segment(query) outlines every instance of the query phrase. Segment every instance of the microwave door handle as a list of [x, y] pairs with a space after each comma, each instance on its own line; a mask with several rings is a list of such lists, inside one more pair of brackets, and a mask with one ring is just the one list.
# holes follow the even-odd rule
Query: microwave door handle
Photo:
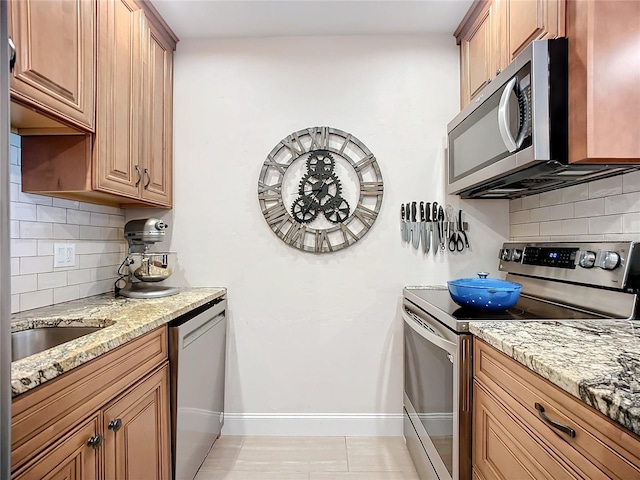
[[420, 328], [416, 323], [407, 313], [403, 307], [402, 314], [405, 324], [410, 326], [415, 332], [431, 343], [448, 352], [454, 354], [456, 353], [456, 344], [449, 341], [431, 332], [425, 328]]
[[504, 89], [499, 103], [498, 114], [498, 123], [500, 134], [505, 145], [509, 152], [515, 152], [519, 147], [516, 141], [513, 137], [510, 130], [508, 105], [509, 99], [514, 90], [517, 79], [515, 76], [508, 83]]

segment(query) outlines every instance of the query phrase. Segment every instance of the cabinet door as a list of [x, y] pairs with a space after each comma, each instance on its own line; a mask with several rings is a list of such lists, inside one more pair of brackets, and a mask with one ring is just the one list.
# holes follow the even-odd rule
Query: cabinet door
[[95, 36], [95, 2], [80, 0], [11, 0], [10, 5], [10, 33], [16, 46], [16, 63], [10, 82], [12, 99], [32, 107], [64, 122], [90, 131], [94, 130], [95, 106], [95, 71], [96, 67]]
[[35, 461], [12, 475], [12, 480], [31, 480], [35, 479], [50, 480], [96, 480], [101, 478], [99, 470], [99, 451], [100, 444], [96, 444], [97, 450], [88, 445], [89, 438], [96, 438], [99, 431], [99, 415], [96, 413], [80, 426], [48, 449]]
[[564, 8], [565, 2], [561, 0], [512, 0], [506, 2], [507, 16], [507, 37], [509, 53], [509, 61], [513, 60], [531, 41], [540, 39], [553, 38], [564, 35]]
[[142, 199], [166, 206], [171, 206], [172, 196], [172, 96], [173, 48], [153, 25], [149, 23], [147, 29], [147, 37], [144, 44], [148, 49], [145, 55], [145, 79], [144, 98], [145, 104], [143, 166], [143, 182], [141, 194]]
[[168, 364], [166, 363], [127, 393], [114, 402], [104, 410], [103, 421], [105, 459], [105, 480], [134, 480], [146, 478], [160, 480], [170, 480], [171, 471], [170, 466], [169, 418], [168, 391]]
[[493, 24], [495, 20], [493, 14], [495, 5], [489, 1], [474, 19], [469, 28], [460, 36], [461, 74], [461, 106], [464, 107], [484, 86], [488, 84], [495, 75], [495, 65], [493, 51], [493, 45], [496, 28]]
[[141, 104], [142, 70], [142, 28], [143, 14], [138, 4], [130, 0], [101, 0], [98, 4], [98, 70], [96, 132], [94, 151], [94, 189], [138, 199], [142, 174], [140, 163], [140, 127], [142, 115]]

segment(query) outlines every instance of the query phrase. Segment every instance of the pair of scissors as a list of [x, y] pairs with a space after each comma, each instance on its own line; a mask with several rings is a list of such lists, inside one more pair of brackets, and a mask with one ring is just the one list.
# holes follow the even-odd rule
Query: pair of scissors
[[456, 251], [461, 252], [465, 247], [465, 243], [462, 236], [460, 232], [462, 227], [461, 222], [461, 211], [459, 211], [458, 222], [456, 222], [454, 216], [453, 212], [453, 208], [448, 204], [446, 208], [447, 212], [447, 219], [450, 225], [453, 224], [453, 231], [450, 236], [448, 244], [448, 249], [452, 252]]

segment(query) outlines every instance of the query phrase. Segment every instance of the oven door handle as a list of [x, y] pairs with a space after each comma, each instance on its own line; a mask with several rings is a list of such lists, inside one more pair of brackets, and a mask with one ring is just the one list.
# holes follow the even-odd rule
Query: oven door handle
[[456, 348], [457, 350], [456, 344], [445, 339], [432, 332], [428, 329], [419, 326], [416, 321], [409, 316], [404, 308], [403, 309], [402, 314], [405, 324], [409, 325], [415, 332], [431, 343], [445, 350], [450, 353], [454, 354], [455, 359]]

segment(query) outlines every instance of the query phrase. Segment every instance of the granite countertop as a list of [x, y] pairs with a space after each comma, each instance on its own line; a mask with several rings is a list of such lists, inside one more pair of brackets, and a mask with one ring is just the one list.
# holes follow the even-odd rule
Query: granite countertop
[[31, 389], [101, 355], [194, 309], [226, 294], [226, 288], [183, 288], [178, 294], [162, 298], [148, 299], [114, 298], [113, 293], [100, 295], [27, 311], [12, 315], [12, 332], [45, 326], [94, 326], [105, 327], [98, 331], [11, 363], [11, 384], [13, 398]]
[[633, 432], [640, 435], [640, 321], [593, 320], [561, 322], [550, 321], [532, 322], [470, 322], [470, 332], [545, 378], [560, 388], [581, 400]]

